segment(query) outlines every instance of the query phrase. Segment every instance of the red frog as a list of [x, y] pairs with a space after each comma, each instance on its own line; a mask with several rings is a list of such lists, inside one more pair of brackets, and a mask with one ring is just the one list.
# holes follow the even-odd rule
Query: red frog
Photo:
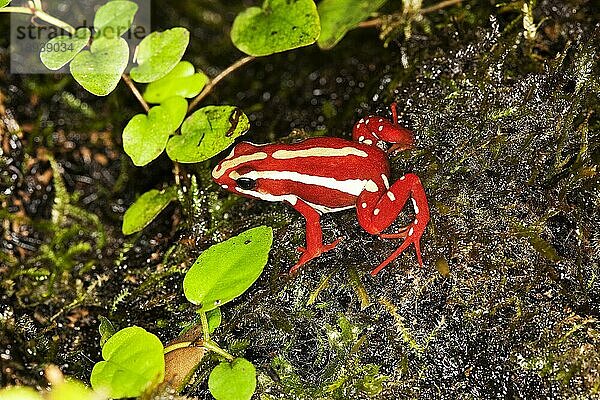
[[[290, 205], [303, 215], [306, 221], [306, 247], [300, 247], [301, 256], [298, 262], [291, 268], [290, 273], [296, 272], [298, 268], [319, 255], [334, 248], [341, 239], [329, 244], [323, 244], [320, 218], [322, 214], [356, 208], [358, 221], [362, 228], [371, 234], [387, 239], [404, 239], [401, 245], [370, 274], [375, 275], [414, 243], [418, 262], [422, 266], [420, 239], [429, 221], [429, 209], [424, 189], [418, 177], [411, 173], [403, 175], [390, 186], [389, 180], [390, 170], [384, 143], [393, 143], [388, 152], [407, 149], [413, 146], [414, 140], [413, 133], [397, 124], [396, 104], [392, 103], [391, 108], [393, 118], [392, 122], [378, 116], [371, 116], [358, 120], [353, 129], [353, 141], [331, 137], [312, 138], [293, 144], [272, 144], [260, 145], [244, 142], [237, 144], [231, 153], [216, 166], [212, 172], [213, 180], [223, 188], [236, 194], [268, 201], [282, 201]], [[381, 233], [394, 222], [410, 197], [413, 203], [415, 220], [407, 226], [394, 233]]]

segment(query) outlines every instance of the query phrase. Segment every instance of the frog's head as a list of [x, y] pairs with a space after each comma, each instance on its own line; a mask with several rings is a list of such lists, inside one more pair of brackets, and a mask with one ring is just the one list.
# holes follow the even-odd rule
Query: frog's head
[[261, 146], [246, 142], [239, 142], [225, 159], [221, 160], [213, 170], [212, 175], [214, 181], [223, 188], [227, 190], [238, 194], [253, 196], [253, 192], [257, 189], [257, 180], [247, 176], [250, 173], [255, 170], [254, 166], [258, 162], [267, 158], [267, 153], [261, 150]]

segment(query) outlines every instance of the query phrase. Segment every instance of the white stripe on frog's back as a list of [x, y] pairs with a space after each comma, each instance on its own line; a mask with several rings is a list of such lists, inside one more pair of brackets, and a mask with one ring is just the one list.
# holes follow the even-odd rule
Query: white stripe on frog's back
[[292, 205], [296, 205], [298, 198], [297, 196], [291, 194], [287, 195], [274, 195], [266, 193], [262, 193], [257, 191], [251, 190], [247, 190], [239, 188], [235, 188], [238, 192], [263, 200], [273, 202], [278, 202], [283, 201], [287, 202]]
[[377, 192], [379, 189], [376, 183], [371, 180], [352, 179], [342, 180], [338, 180], [334, 178], [304, 174], [291, 171], [252, 171], [232, 179], [236, 179], [243, 177], [253, 179], [285, 180], [310, 185], [319, 186], [357, 196], [364, 190], [371, 192]]
[[327, 147], [313, 147], [315, 148], [292, 150], [278, 150], [272, 153], [272, 157], [275, 159], [290, 159], [302, 157], [339, 157], [353, 155], [366, 158], [368, 155], [365, 151], [352, 147], [335, 148]]
[[228, 170], [236, 167], [244, 163], [252, 161], [262, 160], [268, 157], [267, 153], [263, 152], [257, 152], [252, 154], [244, 155], [230, 159], [226, 159], [221, 162], [212, 172], [212, 177], [215, 179], [219, 179]]

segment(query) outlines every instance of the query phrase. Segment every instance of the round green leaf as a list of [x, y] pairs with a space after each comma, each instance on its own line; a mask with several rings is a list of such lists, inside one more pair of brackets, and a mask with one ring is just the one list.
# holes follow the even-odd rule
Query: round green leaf
[[313, 0], [265, 0], [262, 7], [250, 7], [238, 15], [234, 21], [231, 32], [231, 38], [234, 45], [243, 52], [255, 56], [263, 56], [296, 48], [309, 45], [315, 42], [319, 36], [320, 30], [319, 16]]
[[129, 49], [126, 41], [122, 37], [111, 39], [101, 37], [93, 41], [90, 51], [83, 51], [76, 55], [70, 65], [70, 71], [74, 78], [87, 90], [93, 94], [100, 96], [104, 96], [112, 92], [116, 87], [128, 63]]
[[110, 38], [118, 37], [125, 33], [130, 28], [136, 13], [138, 9], [138, 5], [134, 2], [121, 0], [112, 0], [100, 7], [96, 12], [94, 20], [94, 27], [98, 35]]
[[181, 97], [171, 97], [158, 106], [151, 108], [147, 116], [143, 114], [138, 114], [131, 119], [123, 131], [123, 146], [125, 151], [132, 159], [136, 166], [142, 166], [147, 164], [157, 158], [164, 150], [169, 137], [181, 124], [187, 111], [187, 101]]
[[42, 47], [42, 51], [40, 53], [40, 58], [43, 64], [50, 70], [57, 70], [61, 68], [73, 59], [88, 43], [91, 36], [90, 30], [86, 28], [81, 28], [76, 31], [74, 35], [68, 36], [58, 36], [52, 39]]
[[162, 344], [156, 336], [139, 327], [133, 326], [124, 329], [118, 332], [107, 341], [102, 350], [102, 355], [105, 361], [97, 362], [93, 369], [90, 380], [93, 388], [97, 391], [106, 390], [111, 398], [137, 397], [150, 388], [160, 383], [164, 378], [165, 367]]
[[138, 66], [133, 68], [130, 74], [132, 79], [141, 83], [147, 83], [155, 81], [163, 77], [171, 71], [180, 61], [186, 49], [189, 42], [189, 31], [184, 28], [179, 27], [161, 32], [153, 32], [142, 40], [138, 47], [137, 54], [137, 60]]
[[247, 117], [239, 108], [231, 106], [209, 106], [198, 110], [186, 119], [181, 128], [181, 135], [172, 136], [166, 147], [167, 153], [172, 160], [183, 163], [194, 163], [206, 160], [216, 155], [231, 145], [235, 140], [249, 129], [249, 121]]
[[246, 359], [241, 358], [237, 358], [231, 362], [222, 362], [213, 369], [209, 376], [208, 384], [210, 392], [214, 396], [216, 400], [250, 400], [256, 388], [256, 371], [254, 365]]
[[267, 261], [273, 238], [272, 228], [265, 226], [261, 226], [246, 231], [235, 237], [231, 238], [224, 242], [212, 246], [201, 254], [187, 273], [184, 279], [183, 285], [186, 298], [193, 303], [201, 305], [201, 311], [209, 311], [230, 301], [246, 291], [260, 275]]
[[11, 1], [12, 0], [0, 0], [0, 8], [7, 6]]
[[127, 210], [124, 215], [122, 230], [123, 234], [128, 235], [140, 231], [145, 227], [172, 201], [176, 199], [176, 188], [170, 187], [162, 191], [159, 191], [154, 189], [142, 194]]
[[388, 1], [386, 0], [324, 0], [319, 3], [318, 8], [321, 24], [321, 33], [317, 42], [320, 48], [325, 49], [329, 49], [335, 46], [343, 37], [348, 31], [354, 28], [361, 22], [368, 18], [372, 13], [376, 11]]
[[177, 64], [167, 75], [149, 84], [146, 89], [143, 96], [146, 101], [150, 103], [161, 103], [163, 100], [172, 96], [179, 96], [187, 98], [193, 97], [199, 94], [209, 80], [207, 76], [202, 72], [196, 73], [193, 65], [185, 60]]
[[42, 400], [42, 396], [33, 389], [29, 387], [19, 386], [11, 386], [0, 389], [0, 399], [5, 400]]

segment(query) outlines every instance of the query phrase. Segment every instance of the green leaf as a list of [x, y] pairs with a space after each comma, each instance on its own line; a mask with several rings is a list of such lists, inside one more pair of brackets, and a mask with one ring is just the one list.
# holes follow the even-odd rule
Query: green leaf
[[127, 210], [124, 215], [122, 230], [123, 234], [128, 235], [140, 231], [145, 227], [172, 201], [176, 199], [176, 187], [170, 187], [162, 191], [159, 191], [154, 189], [142, 194]]
[[208, 331], [211, 335], [220, 325], [222, 320], [222, 315], [219, 307], [216, 308], [207, 312], [206, 313], [207, 320], [208, 324]]
[[320, 30], [319, 16], [313, 0], [265, 0], [262, 7], [250, 7], [238, 15], [234, 21], [231, 31], [231, 38], [234, 45], [243, 52], [255, 56], [263, 56], [296, 48], [309, 45], [315, 42], [319, 36]]
[[344, 36], [348, 31], [356, 27], [361, 22], [368, 18], [372, 13], [376, 11], [388, 1], [386, 0], [324, 0], [319, 3], [318, 10], [321, 23], [321, 33], [317, 42], [320, 48], [325, 49], [329, 49], [335, 46]]
[[74, 35], [67, 36], [65, 35], [53, 38], [42, 47], [43, 51], [40, 52], [40, 58], [43, 64], [50, 70], [57, 70], [61, 68], [73, 59], [88, 43], [91, 36], [90, 30], [86, 28], [79, 28]]
[[265, 226], [261, 226], [246, 231], [221, 243], [212, 246], [201, 254], [184, 277], [183, 287], [185, 296], [190, 302], [201, 305], [200, 311], [209, 311], [226, 303], [237, 297], [246, 291], [260, 275], [267, 262], [273, 238], [272, 228]]
[[12, 0], [0, 0], [0, 8], [7, 6], [11, 1]]
[[181, 129], [181, 135], [172, 136], [166, 147], [167, 153], [172, 160], [184, 163], [194, 163], [206, 160], [221, 152], [232, 144], [235, 140], [249, 129], [249, 122], [247, 117], [239, 108], [231, 106], [207, 106], [197, 111], [187, 118]]
[[136, 166], [144, 166], [158, 157], [164, 150], [170, 135], [174, 133], [181, 124], [187, 111], [187, 101], [181, 97], [172, 97], [164, 101], [162, 105], [151, 108], [148, 115], [138, 114], [131, 119], [123, 131], [123, 146], [125, 151], [132, 159]]
[[59, 384], [53, 385], [52, 389], [47, 396], [47, 400], [93, 400], [97, 398], [91, 390], [81, 382], [76, 380], [67, 378], [66, 381]]
[[147, 86], [143, 96], [146, 101], [150, 103], [160, 103], [165, 99], [172, 96], [179, 96], [187, 98], [193, 97], [199, 94], [204, 87], [208, 82], [208, 78], [203, 72], [195, 73], [194, 67], [190, 62], [182, 61], [177, 64], [167, 75], [151, 83]]
[[165, 367], [162, 344], [156, 336], [139, 327], [133, 326], [124, 329], [118, 332], [109, 339], [102, 349], [102, 356], [105, 361], [97, 362], [93, 369], [90, 380], [95, 391], [106, 390], [111, 398], [136, 397], [140, 395], [150, 388], [160, 383], [164, 378]]
[[237, 358], [231, 362], [222, 362], [213, 369], [209, 376], [208, 384], [210, 392], [214, 396], [216, 400], [250, 400], [256, 388], [256, 371], [254, 365], [248, 360], [241, 358]]
[[116, 0], [112, 0], [100, 7], [96, 12], [94, 20], [94, 28], [98, 35], [108, 38], [113, 38], [121, 36], [130, 28], [138, 8], [137, 4], [130, 1]]
[[129, 49], [126, 41], [122, 38], [110, 39], [101, 37], [93, 41], [90, 51], [83, 51], [76, 55], [70, 65], [71, 74], [84, 88], [93, 94], [100, 96], [104, 96], [112, 92], [116, 87], [128, 63]]
[[11, 386], [0, 389], [0, 399], [5, 400], [42, 400], [42, 396], [33, 389], [29, 387], [21, 386]]
[[137, 60], [138, 66], [133, 68], [130, 74], [132, 79], [141, 83], [147, 83], [155, 81], [163, 77], [171, 71], [180, 61], [186, 49], [189, 42], [189, 31], [184, 28], [178, 27], [162, 32], [153, 32], [142, 40], [137, 49]]
[[116, 332], [116, 330], [110, 321], [105, 316], [100, 315], [98, 318], [100, 322], [99, 327], [99, 332], [101, 336], [100, 341], [100, 346], [103, 347], [110, 337], [112, 337]]

